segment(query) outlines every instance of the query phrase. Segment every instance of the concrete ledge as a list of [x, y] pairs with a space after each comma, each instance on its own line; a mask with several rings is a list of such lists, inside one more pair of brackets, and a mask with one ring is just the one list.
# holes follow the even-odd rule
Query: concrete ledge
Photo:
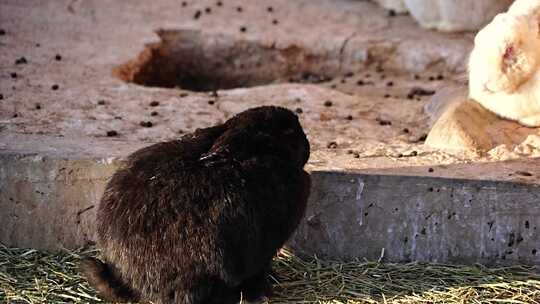
[[365, 257], [371, 260], [379, 259], [383, 248], [385, 261], [425, 261], [470, 263], [477, 262], [490, 264], [494, 263], [515, 262], [540, 265], [540, 231], [540, 187], [524, 183], [414, 176], [365, 174], [313, 171], [314, 184], [309, 207], [304, 221], [291, 243], [298, 249], [321, 256], [342, 259]]
[[[524, 168], [535, 169], [531, 165], [538, 160], [524, 160], [511, 162], [459, 165], [430, 169], [420, 167], [367, 170], [358, 172], [330, 171], [323, 168], [312, 170], [313, 189], [305, 220], [289, 244], [298, 250], [326, 257], [342, 259], [357, 258], [378, 259], [384, 247], [384, 258], [388, 261], [411, 261], [510, 263], [515, 262], [540, 265], [540, 232], [540, 187], [535, 176], [540, 172], [523, 173]], [[121, 163], [121, 157], [146, 144], [106, 140], [78, 141], [62, 138], [22, 136], [0, 137], [0, 160], [0, 212], [2, 219], [0, 242], [13, 246], [47, 249], [74, 248], [88, 244], [93, 238], [95, 210], [107, 180]], [[434, 176], [430, 171], [443, 173]], [[500, 177], [492, 175], [496, 171]]]
[[94, 223], [94, 208], [98, 203], [108, 178], [113, 174], [119, 163], [118, 161], [107, 162], [95, 159], [63, 159], [36, 154], [32, 155], [0, 154], [0, 178], [2, 182], [0, 186], [0, 214], [2, 214], [2, 227], [0, 231], [0, 241], [9, 245], [21, 247], [31, 247], [43, 249], [76, 248], [86, 244], [89, 240], [93, 239]]

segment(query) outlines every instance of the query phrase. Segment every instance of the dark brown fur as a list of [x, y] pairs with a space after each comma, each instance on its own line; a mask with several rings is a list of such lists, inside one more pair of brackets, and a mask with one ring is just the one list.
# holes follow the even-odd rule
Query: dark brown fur
[[95, 258], [86, 258], [81, 263], [81, 268], [85, 270], [85, 273], [88, 283], [103, 294], [107, 296], [108, 300], [113, 302], [134, 301], [139, 301], [139, 295], [133, 291], [130, 287], [126, 286], [115, 274], [114, 270], [110, 266]]
[[252, 300], [268, 294], [270, 289], [266, 280], [272, 258], [297, 227], [304, 213], [310, 189], [310, 176], [302, 169], [309, 156], [309, 144], [296, 116], [286, 109], [275, 107], [260, 107], [240, 113], [221, 125], [197, 131], [178, 140], [156, 144], [137, 151], [128, 158], [126, 166], [114, 174], [106, 189], [97, 213], [98, 243], [106, 262], [88, 260], [82, 267], [91, 284], [107, 299], [113, 301], [152, 301], [156, 303], [237, 303], [242, 292], [244, 300]]

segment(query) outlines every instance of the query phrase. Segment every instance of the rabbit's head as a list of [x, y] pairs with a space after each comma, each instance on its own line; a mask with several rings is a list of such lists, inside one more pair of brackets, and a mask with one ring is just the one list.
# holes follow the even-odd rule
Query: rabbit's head
[[296, 115], [289, 110], [284, 108], [271, 106], [264, 106], [253, 108], [238, 114], [225, 123], [226, 131], [218, 138], [209, 152], [209, 154], [226, 152], [238, 159], [245, 159], [262, 155], [272, 155], [299, 167], [303, 167], [309, 158], [310, 148], [309, 143]]
[[475, 38], [475, 45], [469, 60], [470, 77], [469, 82], [472, 95], [478, 90], [490, 93], [496, 93], [500, 92], [510, 94], [516, 91], [521, 85], [529, 80], [538, 68], [540, 56], [540, 43], [538, 22], [529, 16], [520, 15], [514, 16], [507, 14], [498, 14], [493, 21], [480, 31]]

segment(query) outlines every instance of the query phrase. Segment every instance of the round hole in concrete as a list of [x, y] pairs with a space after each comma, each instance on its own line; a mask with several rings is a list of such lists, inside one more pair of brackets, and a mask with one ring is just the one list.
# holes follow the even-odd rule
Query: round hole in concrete
[[267, 45], [240, 37], [221, 34], [210, 34], [192, 30], [160, 30], [156, 32], [162, 41], [156, 43], [148, 44], [138, 57], [114, 68], [113, 74], [127, 82], [131, 82], [147, 86], [162, 87], [175, 87], [195, 91], [210, 91], [243, 87], [249, 87], [273, 83], [286, 82], [306, 82], [313, 83], [322, 82], [339, 73], [339, 56], [333, 59], [328, 54], [320, 55], [314, 54], [294, 44], [280, 49], [273, 42]]

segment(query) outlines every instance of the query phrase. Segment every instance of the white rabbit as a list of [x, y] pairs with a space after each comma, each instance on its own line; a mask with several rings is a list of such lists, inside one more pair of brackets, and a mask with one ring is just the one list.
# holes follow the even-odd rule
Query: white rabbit
[[539, 30], [540, 16], [540, 0], [517, 0], [510, 8], [507, 13], [499, 14], [484, 28], [475, 36], [474, 47], [469, 60], [469, 96], [491, 111], [502, 117], [517, 121], [523, 125], [533, 127], [540, 126], [540, 34]]

